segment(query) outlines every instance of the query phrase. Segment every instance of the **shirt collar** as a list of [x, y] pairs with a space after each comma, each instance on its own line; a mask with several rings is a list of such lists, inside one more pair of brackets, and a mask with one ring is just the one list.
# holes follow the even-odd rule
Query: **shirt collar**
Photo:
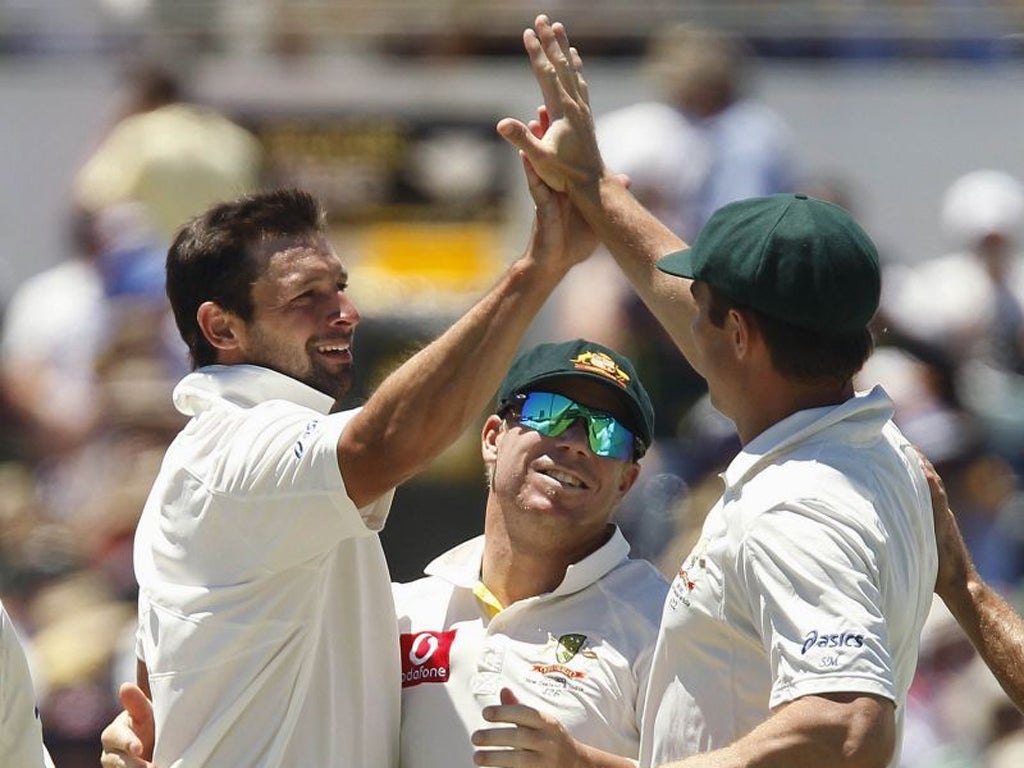
[[[549, 596], [562, 596], [578, 592], [596, 582], [628, 558], [629, 544], [616, 525], [612, 536], [598, 549], [578, 562], [569, 566], [561, 583]], [[472, 589], [480, 578], [485, 537], [481, 535], [457, 546], [430, 562], [424, 570], [427, 575], [436, 576], [462, 588]]]
[[261, 366], [245, 365], [214, 365], [201, 368], [185, 376], [174, 389], [172, 398], [176, 408], [185, 415], [194, 416], [209, 408], [215, 401], [226, 400], [242, 408], [248, 408], [269, 400], [285, 400], [326, 414], [330, 412], [334, 404], [333, 398], [289, 376]]
[[885, 423], [892, 418], [895, 406], [880, 385], [867, 392], [858, 393], [839, 405], [815, 408], [799, 411], [774, 424], [745, 446], [721, 475], [728, 490], [735, 487], [779, 455], [827, 430], [842, 429], [842, 438], [853, 443], [874, 438]]

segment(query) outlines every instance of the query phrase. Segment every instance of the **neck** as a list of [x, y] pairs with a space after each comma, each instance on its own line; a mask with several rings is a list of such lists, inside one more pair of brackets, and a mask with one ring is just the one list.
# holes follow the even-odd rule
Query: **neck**
[[563, 582], [568, 567], [591, 554], [607, 542], [613, 529], [610, 525], [585, 541], [577, 542], [570, 548], [538, 545], [537, 541], [520, 542], [515, 535], [511, 535], [503, 515], [491, 514], [489, 509], [485, 524], [485, 540], [480, 579], [503, 606], [507, 607], [518, 601], [554, 591]]
[[770, 427], [797, 412], [813, 408], [833, 406], [843, 403], [854, 395], [853, 382], [802, 384], [776, 376], [756, 389], [757, 394], [746, 401], [742, 412], [734, 419], [741, 443], [745, 445]]

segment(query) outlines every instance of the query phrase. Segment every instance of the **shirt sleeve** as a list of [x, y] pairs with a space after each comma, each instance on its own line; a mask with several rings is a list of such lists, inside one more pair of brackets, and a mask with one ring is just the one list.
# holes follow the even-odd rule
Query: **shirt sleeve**
[[[238, 558], [260, 564], [261, 569], [278, 570], [302, 562], [336, 545], [341, 540], [371, 535], [383, 528], [393, 496], [393, 489], [362, 508], [357, 508], [348, 496], [338, 462], [337, 445], [339, 437], [357, 411], [324, 415], [281, 401], [272, 401], [253, 408], [257, 412], [226, 426], [235, 431], [208, 480], [214, 491], [218, 520], [211, 520], [211, 534], [203, 539], [212, 549], [201, 553], [201, 543], [194, 537], [189, 546], [205, 564], [232, 557], [227, 548], [251, 550], [258, 558], [237, 551]], [[189, 526], [189, 520], [180, 520], [180, 526]], [[243, 538], [231, 532], [245, 531]]]
[[758, 516], [739, 549], [739, 576], [749, 601], [750, 614], [770, 659], [772, 681], [770, 704], [772, 708], [806, 695], [841, 692], [873, 694], [895, 700], [893, 661], [881, 606], [877, 560], [871, 534], [817, 500], [791, 503]]

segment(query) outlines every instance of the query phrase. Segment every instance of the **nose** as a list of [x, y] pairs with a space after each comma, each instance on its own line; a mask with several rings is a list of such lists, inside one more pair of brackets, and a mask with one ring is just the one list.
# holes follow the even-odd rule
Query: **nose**
[[335, 295], [337, 300], [336, 311], [332, 313], [331, 321], [331, 325], [354, 327], [360, 322], [361, 318], [359, 311], [351, 297], [344, 291], [338, 290]]
[[566, 445], [572, 449], [581, 452], [587, 452], [590, 451], [586, 418], [578, 417], [569, 428], [558, 437], [559, 442]]

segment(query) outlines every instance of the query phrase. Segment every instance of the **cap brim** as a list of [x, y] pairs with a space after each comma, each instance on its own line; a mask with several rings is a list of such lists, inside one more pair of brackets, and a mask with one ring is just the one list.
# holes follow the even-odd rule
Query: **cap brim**
[[692, 260], [692, 248], [688, 247], [668, 254], [656, 262], [656, 267], [660, 270], [666, 273], [681, 277], [690, 278], [694, 278]]

